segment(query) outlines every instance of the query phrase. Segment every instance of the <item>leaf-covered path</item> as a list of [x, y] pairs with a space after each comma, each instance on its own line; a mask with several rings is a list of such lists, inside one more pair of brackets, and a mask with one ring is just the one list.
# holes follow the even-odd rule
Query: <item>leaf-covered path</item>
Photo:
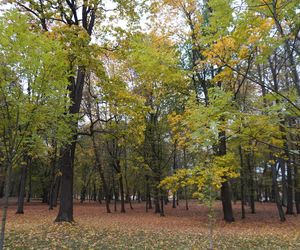
[[[190, 210], [186, 211], [183, 204], [173, 210], [170, 203], [166, 208], [166, 217], [160, 217], [152, 212], [145, 213], [143, 204], [134, 204], [134, 210], [127, 209], [125, 215], [118, 212], [107, 214], [103, 205], [92, 202], [83, 204], [75, 203], [75, 215], [76, 221], [74, 225], [53, 223], [57, 210], [48, 211], [47, 206], [35, 202], [26, 206], [24, 215], [15, 215], [16, 206], [12, 205], [9, 210], [8, 235], [6, 242], [7, 249], [207, 249], [209, 245], [206, 212], [206, 207], [195, 202], [190, 204]], [[217, 249], [300, 249], [300, 216], [288, 216], [285, 223], [279, 222], [274, 204], [257, 204], [257, 214], [248, 214], [245, 220], [240, 219], [239, 204], [234, 205], [236, 222], [227, 224], [221, 220], [221, 207], [218, 203], [216, 209], [217, 218], [215, 232], [215, 245]]]

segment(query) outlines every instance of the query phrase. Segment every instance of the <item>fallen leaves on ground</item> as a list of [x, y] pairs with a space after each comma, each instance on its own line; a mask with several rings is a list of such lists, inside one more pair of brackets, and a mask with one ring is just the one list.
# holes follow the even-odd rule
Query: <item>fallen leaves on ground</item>
[[[145, 204], [134, 204], [133, 211], [128, 207], [126, 213], [114, 212], [107, 214], [104, 206], [93, 202], [82, 204], [76, 203], [74, 209], [75, 223], [53, 223], [58, 209], [49, 211], [46, 205], [34, 202], [25, 206], [25, 214], [21, 215], [15, 214], [16, 206], [10, 206], [9, 210], [6, 245], [6, 249], [208, 249], [209, 241], [207, 223], [207, 209], [202, 205], [196, 202], [191, 202], [188, 212], [182, 204], [174, 210], [170, 203], [166, 208], [166, 217], [161, 217], [151, 211], [145, 214]], [[292, 215], [287, 217], [287, 222], [283, 223], [278, 221], [275, 204], [257, 204], [257, 214], [247, 213], [247, 219], [240, 220], [239, 204], [234, 205], [236, 222], [229, 224], [222, 221], [221, 206], [218, 202], [216, 208], [217, 221], [215, 227], [214, 243], [216, 249], [300, 249], [300, 216]]]

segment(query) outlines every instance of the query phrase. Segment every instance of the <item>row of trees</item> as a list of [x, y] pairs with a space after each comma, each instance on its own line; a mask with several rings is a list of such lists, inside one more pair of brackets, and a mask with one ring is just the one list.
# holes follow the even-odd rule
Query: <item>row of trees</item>
[[178, 198], [198, 197], [211, 203], [217, 196], [222, 200], [224, 219], [229, 222], [234, 221], [231, 200], [241, 200], [242, 217], [245, 218], [245, 205], [250, 204], [251, 212], [255, 214], [255, 201], [271, 201], [276, 203], [281, 221], [285, 220], [284, 205], [287, 214], [300, 213], [299, 146], [299, 99], [300, 91], [299, 68], [299, 1], [255, 0], [238, 2], [225, 0], [108, 1], [18, 1], [9, 1], [13, 10], [1, 16], [0, 39], [1, 64], [0, 149], [2, 180], [2, 195], [5, 199], [2, 233], [3, 240], [6, 213], [9, 195], [18, 195], [18, 213], [22, 213], [26, 191], [29, 197], [43, 197], [43, 202], [48, 202], [50, 210], [59, 203], [59, 211], [56, 221], [73, 221], [73, 197], [80, 197], [82, 202], [87, 198], [106, 202], [107, 213], [111, 211], [110, 204], [112, 200], [121, 200], [121, 212], [125, 212], [125, 202], [131, 203], [131, 199], [146, 200], [146, 210], [155, 207], [155, 212], [164, 215], [164, 205], [168, 198], [168, 191], [172, 191], [174, 208]]

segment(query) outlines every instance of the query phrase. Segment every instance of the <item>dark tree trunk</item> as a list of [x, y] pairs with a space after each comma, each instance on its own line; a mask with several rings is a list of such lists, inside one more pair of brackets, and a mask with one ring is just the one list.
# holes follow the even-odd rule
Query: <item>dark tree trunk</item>
[[[61, 164], [60, 169], [62, 174], [61, 179], [60, 201], [60, 205], [58, 214], [55, 220], [57, 222], [73, 222], [73, 189], [74, 161], [76, 145], [77, 137], [78, 121], [74, 122], [72, 121], [70, 125], [74, 133], [73, 140], [71, 144], [65, 145], [61, 152]], [[84, 84], [85, 75], [85, 71], [84, 67], [78, 67], [76, 80], [74, 76], [69, 76], [69, 84], [68, 89], [70, 92], [69, 96], [72, 102], [72, 104], [69, 109], [69, 114], [78, 114], [80, 109]]]
[[118, 211], [117, 210], [117, 206], [118, 194], [117, 195], [116, 191], [114, 191], [114, 212]]
[[148, 212], [148, 209], [152, 209], [151, 193], [150, 191], [149, 176], [147, 175], [145, 176], [146, 186], [145, 190], [146, 192], [146, 212]]
[[60, 203], [59, 212], [55, 221], [58, 222], [72, 222], [73, 220], [73, 168], [74, 156], [76, 144], [74, 141], [71, 145], [69, 145], [65, 146], [61, 159], [61, 178], [60, 199]]
[[121, 213], [125, 213], [125, 204], [124, 193], [123, 178], [122, 174], [120, 172], [119, 175], [119, 184], [120, 188], [121, 202]]
[[103, 196], [102, 195], [102, 191], [101, 186], [98, 190], [98, 201], [101, 205], [102, 204], [102, 200]]
[[97, 201], [97, 197], [96, 184], [94, 180], [93, 183], [93, 198], [92, 196], [93, 200], [93, 201]]
[[42, 191], [42, 203], [48, 203], [48, 190], [44, 187]]
[[225, 182], [223, 182], [221, 188], [221, 192], [222, 204], [223, 208], [224, 220], [227, 222], [233, 222], [234, 220], [233, 216], [231, 200], [231, 196], [229, 182], [227, 181]]
[[[226, 181], [222, 183], [221, 190], [222, 207], [223, 207], [224, 220], [227, 222], [233, 222], [234, 220], [232, 207], [231, 200], [231, 194], [229, 182], [230, 181]], [[226, 136], [225, 131], [221, 131], [219, 134], [219, 150], [218, 155], [222, 156], [226, 154]]]
[[137, 200], [139, 204], [141, 201], [141, 194], [139, 190], [137, 194]]
[[28, 171], [28, 187], [27, 202], [29, 203], [31, 201], [32, 189], [32, 172], [31, 167], [32, 169], [31, 165], [27, 171]]
[[24, 206], [25, 192], [26, 184], [27, 168], [30, 167], [29, 164], [29, 160], [28, 158], [26, 164], [21, 166], [21, 170], [20, 183], [19, 189], [18, 202], [17, 209], [16, 213], [19, 214], [23, 214], [24, 212]]
[[153, 209], [152, 205], [152, 201], [150, 192], [149, 192], [147, 197], [148, 203], [148, 207], [149, 209]]
[[85, 201], [86, 197], [86, 195], [87, 189], [85, 185], [83, 185], [82, 189], [81, 187], [80, 199], [80, 203], [83, 203]]
[[161, 212], [160, 205], [159, 191], [158, 188], [155, 188], [154, 194], [155, 206], [155, 213], [159, 213]]
[[[126, 186], [126, 200], [129, 204], [130, 205], [130, 209], [133, 210], [133, 208], [130, 195], [129, 187], [127, 177], [127, 170], [126, 172], [127, 166], [125, 169], [125, 177], [124, 175]], [[133, 198], [134, 200], [134, 197]]]
[[174, 191], [172, 199], [172, 208], [176, 208], [176, 196]]
[[4, 196], [4, 190], [5, 184], [4, 180], [2, 181], [1, 179], [0, 186], [0, 198], [3, 198]]
[[188, 201], [187, 188], [185, 185], [184, 190], [185, 200], [185, 204], [186, 210], [189, 210]]
[[168, 197], [168, 193], [164, 193], [163, 197], [164, 199], [164, 205], [168, 205], [169, 201]]
[[112, 177], [112, 192], [114, 196], [114, 212], [118, 211], [117, 210], [117, 206], [118, 194], [116, 190], [117, 190], [115, 186], [115, 177], [114, 172], [113, 170]]
[[4, 196], [4, 200], [2, 210], [1, 230], [0, 237], [0, 250], [3, 250], [4, 248], [5, 230], [7, 215], [8, 206], [10, 186], [11, 175], [13, 166], [12, 160], [9, 159], [7, 163], [5, 178]]
[[164, 217], [165, 216], [164, 211], [164, 197], [161, 193], [160, 198], [160, 206], [161, 204], [160, 211], [160, 216]]

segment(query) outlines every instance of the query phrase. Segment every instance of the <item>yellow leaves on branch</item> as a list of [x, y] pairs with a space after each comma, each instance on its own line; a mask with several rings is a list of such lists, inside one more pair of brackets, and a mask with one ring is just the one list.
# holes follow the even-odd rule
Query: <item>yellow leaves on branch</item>
[[238, 162], [235, 157], [233, 153], [228, 153], [223, 156], [215, 156], [210, 160], [208, 160], [203, 163], [192, 169], [178, 169], [175, 174], [167, 177], [161, 181], [160, 186], [173, 192], [174, 192], [180, 188], [188, 186], [195, 186], [197, 191], [196, 190], [195, 195], [199, 197], [199, 194], [203, 194], [206, 187], [209, 186], [213, 187], [216, 190], [220, 190], [222, 183], [229, 179], [236, 178], [239, 176], [238, 171]]
[[204, 55], [211, 63], [216, 64], [220, 66], [224, 64], [224, 62], [228, 61], [229, 57], [230, 59], [233, 51], [236, 51], [237, 47], [237, 45], [233, 37], [229, 36], [225, 36], [225, 37], [220, 38], [216, 43], [212, 44], [210, 48], [202, 53], [204, 54]]

